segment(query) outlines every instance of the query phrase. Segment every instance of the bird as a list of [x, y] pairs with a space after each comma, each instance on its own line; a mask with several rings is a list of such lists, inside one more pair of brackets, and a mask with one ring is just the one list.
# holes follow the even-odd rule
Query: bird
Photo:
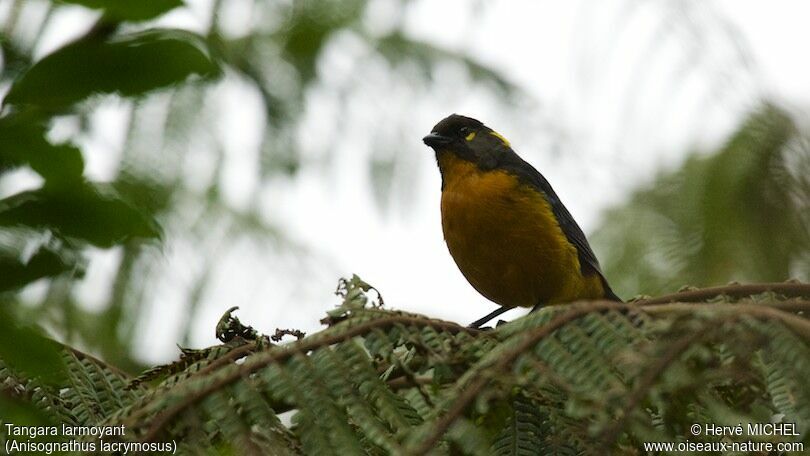
[[544, 176], [515, 152], [506, 138], [474, 118], [453, 114], [437, 123], [422, 142], [434, 150], [441, 177], [441, 221], [444, 238], [451, 255], [464, 277], [482, 295], [501, 307], [468, 326], [476, 328], [514, 307], [529, 307], [534, 311], [544, 306], [589, 299], [622, 300], [612, 290], [584, 233]]

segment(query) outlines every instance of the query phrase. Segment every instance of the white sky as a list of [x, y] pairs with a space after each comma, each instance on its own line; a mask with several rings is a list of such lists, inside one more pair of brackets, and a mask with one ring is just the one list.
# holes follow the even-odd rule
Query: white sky
[[[373, 69], [355, 67], [364, 51], [348, 36], [339, 38], [319, 66], [325, 85], [310, 92], [308, 103], [319, 108], [307, 114], [300, 139], [305, 153], [317, 156], [328, 143], [335, 146], [328, 168], [305, 167], [296, 179], [262, 185], [254, 176], [263, 115], [251, 87], [236, 83], [225, 85], [210, 102], [223, 104], [219, 126], [227, 154], [223, 183], [226, 200], [238, 207], [247, 207], [256, 193], [266, 217], [284, 228], [291, 238], [314, 253], [315, 266], [293, 267], [264, 252], [265, 246], [242, 243], [221, 254], [221, 263], [195, 321], [192, 344], [198, 346], [214, 344], [213, 328], [222, 312], [234, 304], [242, 307], [237, 316], [266, 334], [281, 326], [316, 331], [325, 311], [337, 303], [332, 293], [339, 277], [356, 273], [380, 289], [388, 306], [467, 324], [496, 307], [475, 292], [457, 270], [442, 240], [439, 216], [439, 176], [432, 153], [420, 140], [437, 121], [453, 111], [477, 117], [509, 138], [515, 149], [547, 177], [587, 234], [598, 225], [600, 212], [655, 176], [657, 170], [676, 166], [690, 147], [716, 145], [762, 94], [777, 98], [806, 119], [810, 99], [810, 26], [810, 2], [799, 0], [664, 1], [660, 2], [503, 0], [488, 2], [419, 0], [401, 16], [389, 0], [376, 0], [368, 15], [382, 31], [401, 20], [410, 36], [467, 52], [480, 61], [500, 69], [530, 95], [523, 118], [494, 103], [490, 95], [469, 86], [449, 87], [438, 84], [431, 93], [414, 92], [396, 82], [376, 80]], [[197, 272], [188, 262], [197, 247], [170, 242], [162, 255], [169, 273], [157, 281], [136, 352], [146, 360], [160, 361], [176, 357], [183, 298]], [[394, 180], [395, 197], [389, 210], [380, 210], [365, 164], [378, 145], [370, 141], [388, 123], [406, 126], [407, 137], [399, 138], [396, 154], [404, 154], [405, 173]], [[108, 178], [115, 168], [115, 138], [105, 136], [103, 132], [84, 141], [90, 177]], [[353, 80], [359, 88], [343, 113], [327, 89]], [[202, 6], [174, 14], [167, 21], [193, 28], [205, 25]], [[100, 253], [88, 274], [88, 286], [101, 280], [117, 253]], [[673, 18], [676, 5], [688, 4], [703, 37]], [[741, 40], [750, 54], [752, 71], [743, 71], [730, 43]], [[114, 107], [96, 116], [99, 126], [123, 125], [125, 120]], [[246, 13], [235, 0], [224, 26], [237, 28]], [[337, 115], [345, 117], [349, 132], [310, 127], [328, 123]], [[739, 37], [729, 41], [722, 28], [725, 20], [739, 31]], [[55, 37], [42, 43], [41, 53], [46, 53], [66, 37]], [[205, 163], [190, 163], [201, 176], [212, 173]], [[84, 289], [85, 301], [98, 301], [98, 291]], [[87, 21], [78, 14], [64, 21]]]

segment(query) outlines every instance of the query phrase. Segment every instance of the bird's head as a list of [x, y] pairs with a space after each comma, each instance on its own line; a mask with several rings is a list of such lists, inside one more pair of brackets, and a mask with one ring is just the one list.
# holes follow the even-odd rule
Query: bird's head
[[441, 163], [443, 154], [452, 154], [460, 159], [474, 163], [479, 167], [486, 170], [497, 167], [503, 156], [513, 153], [509, 143], [505, 138], [476, 119], [456, 114], [452, 114], [435, 125], [430, 134], [423, 138], [424, 143], [435, 150], [438, 159]]

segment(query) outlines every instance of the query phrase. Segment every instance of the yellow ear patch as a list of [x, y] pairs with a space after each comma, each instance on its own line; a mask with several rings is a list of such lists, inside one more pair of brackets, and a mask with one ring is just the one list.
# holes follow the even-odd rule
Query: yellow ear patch
[[499, 139], [506, 147], [511, 147], [511, 145], [509, 141], [503, 136], [497, 132], [495, 131], [491, 131], [490, 134], [495, 137]]
[[466, 141], [471, 141], [475, 138], [476, 134], [476, 132], [471, 132], [465, 137]]

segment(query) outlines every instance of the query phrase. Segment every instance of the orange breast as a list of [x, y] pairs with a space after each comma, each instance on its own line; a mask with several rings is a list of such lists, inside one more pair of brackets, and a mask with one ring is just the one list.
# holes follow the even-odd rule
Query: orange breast
[[451, 254], [462, 273], [477, 291], [492, 301], [507, 307], [522, 306], [531, 307], [539, 303], [550, 304], [588, 298], [598, 298], [604, 294], [598, 276], [582, 277], [576, 249], [569, 243], [556, 220], [549, 204], [539, 192], [520, 182], [514, 176], [500, 170], [482, 171], [471, 163], [446, 153], [439, 157], [444, 181], [441, 204], [442, 222], [444, 236]]

